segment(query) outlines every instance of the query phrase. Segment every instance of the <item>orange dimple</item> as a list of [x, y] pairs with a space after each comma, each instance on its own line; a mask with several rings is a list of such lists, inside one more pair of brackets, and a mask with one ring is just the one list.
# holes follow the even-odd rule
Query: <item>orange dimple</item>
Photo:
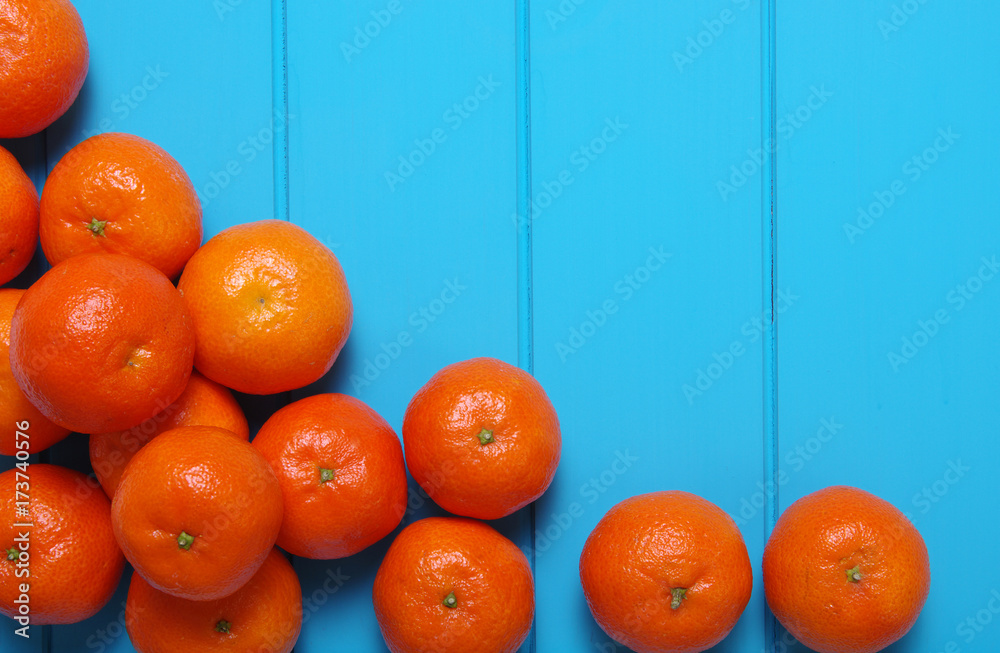
[[795, 502], [780, 517], [765, 549], [763, 564], [765, 591], [769, 605], [777, 618], [797, 639], [820, 653], [876, 653], [901, 638], [915, 623], [929, 591], [930, 576], [927, 550], [920, 535], [906, 517], [888, 502], [858, 488], [835, 486], [818, 491]]

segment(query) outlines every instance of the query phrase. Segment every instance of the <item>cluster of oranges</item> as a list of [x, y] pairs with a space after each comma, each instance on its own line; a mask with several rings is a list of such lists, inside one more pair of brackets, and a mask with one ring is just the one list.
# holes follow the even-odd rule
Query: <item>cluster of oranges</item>
[[[251, 442], [247, 421], [231, 391], [263, 395], [303, 388], [329, 372], [350, 332], [354, 310], [343, 270], [333, 253], [301, 228], [274, 219], [234, 226], [203, 243], [201, 206], [185, 170], [162, 148], [137, 136], [104, 133], [76, 145], [53, 169], [40, 196], [13, 156], [0, 147], [0, 285], [15, 278], [33, 257], [38, 239], [52, 268], [27, 290], [0, 289], [0, 454], [17, 457], [16, 467], [0, 475], [0, 612], [25, 624], [67, 624], [89, 618], [108, 602], [128, 561], [134, 569], [126, 603], [126, 627], [140, 653], [187, 650], [291, 651], [303, 619], [300, 580], [281, 551], [316, 560], [356, 555], [399, 527], [407, 505], [407, 471], [439, 506], [456, 516], [421, 519], [405, 527], [392, 542], [375, 576], [371, 602], [384, 638], [391, 651], [513, 652], [525, 641], [534, 617], [534, 583], [526, 555], [484, 521], [508, 516], [539, 498], [552, 483], [562, 451], [559, 419], [543, 389], [529, 373], [495, 359], [477, 358], [445, 366], [416, 393], [406, 409], [401, 440], [383, 418], [358, 399], [339, 394], [311, 395], [275, 412]], [[716, 645], [730, 633], [749, 601], [753, 583], [751, 563], [739, 528], [721, 508], [688, 492], [666, 491], [632, 497], [611, 508], [588, 537], [578, 564], [584, 595], [596, 622], [614, 639], [641, 653], [698, 652]], [[875, 653], [902, 637], [916, 620], [929, 591], [928, 551], [913, 525], [892, 505], [856, 488], [832, 487], [800, 499], [783, 514], [764, 550], [763, 569], [766, 598], [775, 615], [798, 640], [821, 652]], [[0, 26], [19, 33], [0, 40], [0, 137], [22, 137], [43, 130], [72, 104], [87, 72], [87, 43], [79, 17], [67, 0], [0, 0]], [[79, 492], [89, 479], [69, 469], [26, 461], [73, 432], [89, 433], [91, 465], [103, 491]]]

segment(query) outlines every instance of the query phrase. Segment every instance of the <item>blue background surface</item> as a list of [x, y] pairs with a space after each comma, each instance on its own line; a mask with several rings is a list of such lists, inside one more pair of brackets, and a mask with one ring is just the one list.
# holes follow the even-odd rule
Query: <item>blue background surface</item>
[[[993, 652], [1000, 642], [1000, 531], [995, 503], [1000, 490], [1000, 350], [996, 346], [1000, 291], [989, 265], [1000, 255], [1000, 184], [996, 183], [1000, 57], [994, 34], [1000, 11], [995, 3], [949, 4], [927, 0], [855, 2], [716, 0], [695, 3], [604, 0], [252, 2], [248, 0], [189, 0], [157, 5], [76, 0], [91, 43], [90, 75], [75, 106], [41, 136], [5, 142], [39, 186], [63, 153], [93, 133], [122, 130], [152, 139], [182, 162], [203, 199], [207, 239], [232, 224], [278, 216], [307, 228], [341, 258], [355, 302], [355, 324], [346, 348], [327, 378], [303, 390], [265, 399], [241, 397], [254, 429], [283, 403], [318, 392], [345, 392], [368, 402], [399, 431], [408, 399], [442, 365], [475, 356], [494, 356], [532, 369], [561, 415], [565, 451], [554, 484], [534, 507], [494, 524], [532, 555], [537, 591], [536, 627], [523, 650], [621, 652], [589, 617], [576, 567], [585, 536], [609, 508], [627, 496], [662, 489], [688, 489], [713, 501], [737, 519], [754, 563], [755, 596], [733, 632], [715, 651], [806, 651], [773, 622], [764, 604], [759, 562], [776, 514], [801, 496], [831, 484], [851, 484], [875, 492], [908, 514], [928, 542], [933, 591], [916, 626], [892, 653]], [[369, 601], [372, 578], [391, 538], [340, 562], [293, 560], [303, 583], [306, 619], [296, 651], [385, 651]], [[34, 629], [28, 642], [0, 628], [0, 651], [22, 652], [132, 651], [122, 625], [127, 574], [117, 596], [95, 617], [79, 625]], [[85, 438], [74, 435], [40, 458], [89, 472]], [[414, 489], [405, 522], [440, 512]], [[11, 287], [25, 287], [47, 269], [41, 255]]]

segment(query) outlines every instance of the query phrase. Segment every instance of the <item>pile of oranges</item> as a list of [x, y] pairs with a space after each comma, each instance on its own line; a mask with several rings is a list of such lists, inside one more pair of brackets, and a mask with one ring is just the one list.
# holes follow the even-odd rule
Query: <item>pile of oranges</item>
[[[184, 168], [160, 147], [138, 136], [109, 132], [75, 146], [52, 170], [40, 197], [14, 157], [0, 147], [0, 286], [23, 272], [39, 241], [51, 269], [26, 290], [0, 289], [0, 454], [17, 458], [15, 468], [0, 475], [0, 612], [25, 625], [74, 623], [91, 617], [109, 601], [128, 561], [134, 570], [128, 592], [125, 623], [135, 649], [143, 653], [189, 650], [289, 652], [299, 636], [303, 615], [300, 582], [284, 554], [327, 560], [354, 555], [398, 529], [407, 505], [407, 471], [436, 503], [455, 516], [417, 520], [396, 535], [375, 576], [371, 602], [385, 641], [392, 651], [514, 652], [527, 638], [534, 616], [534, 583], [526, 555], [482, 520], [502, 519], [538, 499], [554, 480], [562, 445], [558, 416], [541, 385], [529, 374], [500, 360], [477, 358], [444, 366], [408, 402], [400, 439], [385, 420], [362, 401], [340, 394], [310, 395], [275, 412], [251, 441], [248, 423], [231, 391], [263, 396], [302, 388], [328, 373], [350, 334], [354, 309], [344, 271], [332, 252], [302, 228], [271, 219], [230, 227], [203, 244], [201, 205]], [[753, 584], [751, 563], [739, 528], [718, 506], [687, 492], [663, 491], [628, 498], [611, 509], [588, 536], [578, 564], [583, 593], [595, 620], [611, 637], [639, 652], [698, 652], [716, 645], [731, 632], [749, 601]], [[763, 561], [765, 594], [774, 613], [796, 638], [819, 652], [875, 653], [902, 637], [912, 627], [930, 590], [927, 551], [919, 534], [895, 507], [859, 489], [835, 486], [806, 496], [784, 512], [768, 542]], [[25, 137], [46, 128], [72, 104], [86, 76], [88, 49], [80, 18], [67, 0], [0, 0], [0, 27], [19, 33], [0, 39], [0, 137]], [[72, 470], [27, 460], [74, 432], [89, 434], [91, 466], [104, 492], [77, 493], [87, 477]]]

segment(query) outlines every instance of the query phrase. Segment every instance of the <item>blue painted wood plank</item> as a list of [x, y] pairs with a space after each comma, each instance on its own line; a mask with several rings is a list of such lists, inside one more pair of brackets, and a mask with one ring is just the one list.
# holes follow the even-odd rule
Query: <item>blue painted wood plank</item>
[[90, 69], [79, 99], [68, 112], [47, 131], [50, 168], [66, 151], [93, 134], [110, 131], [133, 133], [158, 143], [183, 165], [200, 195], [204, 209], [206, 239], [229, 225], [271, 216], [273, 189], [273, 141], [287, 126], [286, 117], [273, 111], [271, 92], [271, 13], [268, 5], [228, 0], [213, 3], [186, 0], [150, 9], [147, 5], [117, 1], [79, 0], [76, 4], [86, 27], [91, 50]]
[[[250, 220], [272, 217], [273, 177], [272, 155], [274, 135], [287, 127], [283, 115], [273, 113], [271, 91], [271, 14], [268, 6], [233, 3], [179, 2], [150, 11], [149, 7], [123, 2], [81, 2], [76, 3], [87, 31], [91, 54], [89, 76], [75, 105], [45, 133], [47, 167], [51, 169], [66, 152], [81, 141], [99, 132], [120, 131], [140, 135], [164, 147], [184, 167], [202, 198], [206, 238], [231, 225]], [[122, 607], [129, 577], [126, 573], [115, 597], [100, 613], [80, 624], [51, 628], [50, 651], [133, 651], [123, 628]], [[72, 435], [49, 452], [51, 462], [90, 472], [86, 436]], [[272, 399], [255, 404], [276, 407]]]
[[[291, 219], [331, 246], [345, 268], [355, 307], [353, 332], [330, 375], [292, 398], [324, 391], [345, 392], [370, 404], [400, 433], [403, 414], [410, 397], [443, 365], [477, 356], [493, 356], [517, 364], [517, 295], [515, 209], [514, 13], [508, 2], [420, 4], [409, 0], [289, 4], [288, 15], [289, 198]], [[297, 650], [386, 651], [371, 606], [371, 581], [394, 534], [364, 552], [342, 561], [294, 560], [303, 582], [308, 618]], [[526, 548], [530, 531], [529, 509], [495, 524], [504, 533]], [[411, 503], [404, 523], [432, 514], [442, 514], [411, 481]]]
[[[537, 638], [539, 651], [621, 651], [591, 619], [578, 582], [578, 559], [586, 536], [610, 506], [627, 497], [656, 490], [681, 489], [700, 494], [738, 518], [757, 576], [753, 600], [732, 634], [716, 651], [758, 651], [763, 643], [763, 598], [758, 577], [764, 526], [759, 506], [743, 512], [743, 501], [752, 501], [762, 480], [763, 458], [761, 173], [758, 153], [761, 132], [760, 13], [755, 2], [636, 5], [620, 1], [569, 3], [546, 0], [532, 3], [532, 110], [535, 360], [537, 374], [559, 408], [566, 441], [563, 462], [551, 489], [535, 508], [538, 592]], [[731, 166], [746, 168], [743, 179], [733, 177]]]
[[778, 116], [789, 135], [778, 152], [778, 285], [802, 296], [779, 321], [779, 350], [781, 507], [819, 488], [835, 484], [857, 485], [887, 499], [910, 516], [929, 546], [932, 574], [931, 595], [912, 634], [887, 650], [895, 653], [936, 651], [995, 652], [1000, 635], [995, 613], [1000, 576], [995, 560], [1000, 531], [995, 518], [1000, 450], [995, 434], [999, 419], [1000, 353], [995, 345], [1000, 306], [995, 257], [1000, 255], [1000, 197], [994, 168], [1000, 135], [995, 119], [1000, 99], [991, 83], [1000, 67], [1000, 57], [992, 27], [1000, 17], [996, 5], [955, 6], [923, 2], [823, 3], [778, 1]]

